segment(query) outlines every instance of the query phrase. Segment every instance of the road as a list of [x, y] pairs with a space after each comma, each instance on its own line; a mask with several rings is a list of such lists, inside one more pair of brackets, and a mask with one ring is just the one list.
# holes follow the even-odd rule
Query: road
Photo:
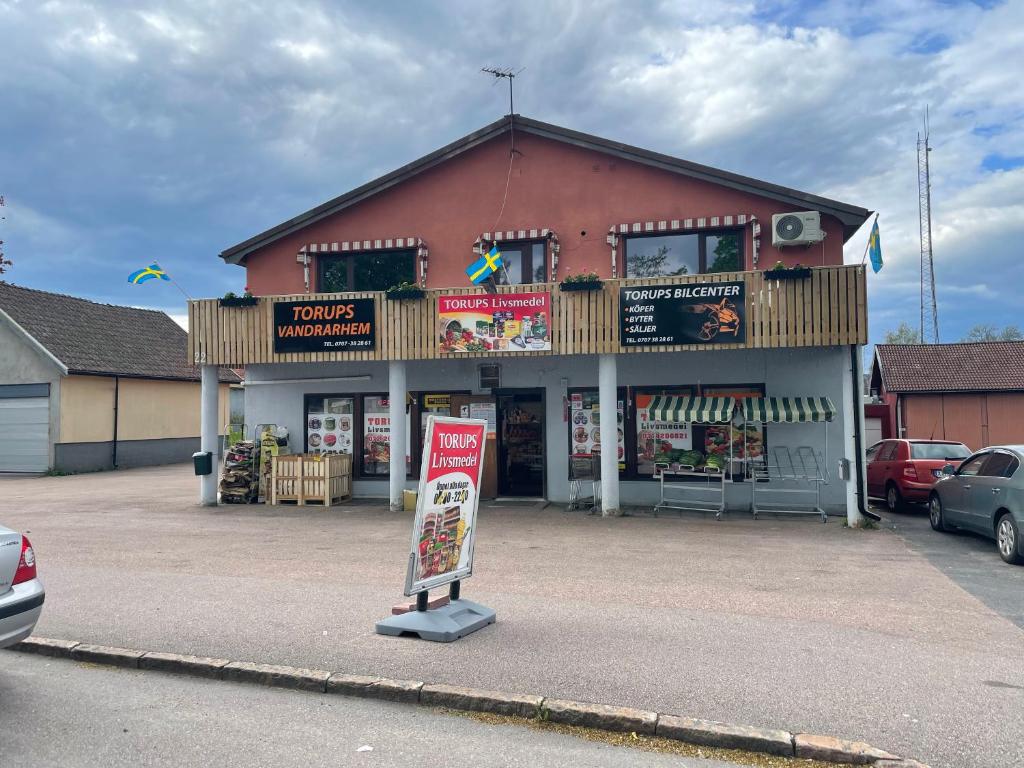
[[1005, 564], [1000, 558], [993, 541], [968, 532], [937, 533], [931, 529], [926, 506], [910, 506], [906, 511], [893, 515], [878, 509], [887, 525], [891, 525], [913, 551], [921, 553], [935, 567], [961, 587], [1018, 627], [1024, 630], [1024, 567]]
[[[635, 750], [521, 726], [493, 725], [418, 707], [96, 666], [5, 651], [0, 652], [0, 754], [4, 768], [136, 768], [143, 766], [246, 768], [265, 766], [305, 768], [346, 766], [403, 767], [521, 766], [559, 768], [568, 765], [656, 768], [737, 768], [736, 764]], [[366, 745], [373, 751], [356, 751]]]
[[[38, 635], [118, 646], [267, 662], [635, 706], [673, 714], [857, 739], [938, 766], [1016, 768], [1024, 763], [1024, 632], [944, 573], [926, 554], [891, 529], [853, 530], [804, 518], [751, 520], [749, 516], [603, 519], [553, 508], [497, 507], [481, 512], [474, 577], [464, 584], [463, 595], [497, 609], [498, 623], [451, 645], [377, 636], [372, 627], [400, 599], [411, 516], [364, 504], [334, 508], [196, 507], [196, 481], [186, 466], [0, 482], [0, 521], [30, 533], [48, 593]], [[1003, 565], [991, 551], [992, 568]]]

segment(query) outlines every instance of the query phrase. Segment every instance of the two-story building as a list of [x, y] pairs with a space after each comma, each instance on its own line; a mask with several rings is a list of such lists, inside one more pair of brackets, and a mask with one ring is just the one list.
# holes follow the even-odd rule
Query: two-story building
[[[514, 115], [503, 118], [407, 165], [223, 251], [220, 258], [243, 269], [256, 306], [228, 307], [207, 299], [190, 303], [190, 353], [198, 365], [246, 367], [246, 423], [286, 426], [293, 450], [353, 453], [356, 495], [387, 498], [397, 507], [404, 487], [415, 487], [426, 414], [484, 417], [489, 425], [483, 495], [568, 500], [573, 458], [599, 455], [601, 506], [610, 515], [624, 506], [655, 504], [663, 491], [657, 475], [666, 468], [684, 485], [722, 469], [726, 508], [748, 510], [755, 490], [813, 484], [825, 512], [855, 516], [861, 505], [861, 346], [868, 340], [864, 268], [843, 265], [843, 244], [868, 218], [866, 209]], [[472, 285], [469, 266], [486, 266], [488, 253], [501, 253], [493, 287]], [[423, 293], [398, 299], [385, 291], [406, 282]], [[600, 284], [563, 282], [587, 272], [597, 273]], [[212, 479], [204, 485], [205, 502], [216, 502]], [[770, 271], [779, 262], [809, 270]]]

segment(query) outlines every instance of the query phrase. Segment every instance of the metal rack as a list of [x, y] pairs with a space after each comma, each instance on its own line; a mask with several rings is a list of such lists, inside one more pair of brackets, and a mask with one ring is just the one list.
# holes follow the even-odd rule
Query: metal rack
[[[809, 446], [797, 446], [795, 455], [787, 446], [775, 446], [762, 461], [748, 464], [750, 478], [752, 482], [752, 513], [755, 520], [760, 512], [771, 512], [791, 514], [811, 514], [820, 516], [823, 523], [827, 523], [827, 516], [821, 504], [821, 486], [829, 483], [830, 479], [826, 461]], [[787, 484], [785, 488], [771, 487], [772, 482]]]
[[[601, 501], [600, 455], [598, 451], [591, 454], [575, 454], [570, 456], [570, 481], [568, 510], [575, 510], [588, 508], [591, 513], [599, 510]], [[592, 487], [590, 496], [583, 496], [587, 482]]]
[[[720, 520], [725, 509], [726, 475], [724, 471], [707, 468], [703, 471], [698, 471], [693, 466], [685, 465], [677, 470], [671, 470], [667, 464], [655, 463], [655, 472], [660, 484], [660, 501], [654, 508], [655, 516], [662, 509], [674, 509], [688, 511], [715, 512], [716, 519]], [[665, 477], [676, 478], [701, 478], [706, 482], [667, 482]]]

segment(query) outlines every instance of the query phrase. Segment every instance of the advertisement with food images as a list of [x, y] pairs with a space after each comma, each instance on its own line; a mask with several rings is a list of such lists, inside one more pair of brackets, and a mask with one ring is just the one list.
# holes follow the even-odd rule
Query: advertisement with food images
[[432, 416], [428, 417], [426, 442], [423, 455], [405, 594], [409, 595], [465, 578], [472, 574], [475, 530], [484, 455], [486, 422], [479, 420]]
[[456, 354], [468, 352], [523, 352], [551, 350], [550, 326], [550, 294], [546, 292], [519, 292], [515, 293], [438, 296], [438, 335], [439, 351], [443, 354]]
[[351, 398], [332, 398], [328, 397], [320, 401], [317, 408], [311, 408], [307, 416], [307, 449], [309, 453], [318, 454], [345, 453], [351, 454], [353, 450], [353, 407]]
[[671, 469], [678, 469], [683, 466], [699, 466], [704, 464], [705, 456], [701, 451], [693, 449], [692, 425], [688, 423], [657, 421], [650, 419], [649, 407], [655, 394], [638, 394], [635, 399], [636, 409], [637, 449], [637, 472], [641, 474], [654, 474], [655, 464], [666, 465]]
[[[363, 463], [363, 473], [367, 475], [386, 475], [390, 473], [390, 463], [392, 450], [391, 437], [390, 403], [387, 398], [379, 396], [364, 396], [363, 401], [363, 436], [362, 441]], [[410, 415], [407, 409], [405, 414], [406, 428], [405, 460], [407, 473], [411, 467], [411, 452]]]
[[745, 285], [743, 281], [720, 282], [705, 281], [674, 285], [635, 286], [620, 289], [621, 342], [624, 346], [739, 343], [745, 341]]
[[625, 403], [621, 400], [617, 401], [616, 423], [614, 425], [607, 420], [603, 422], [600, 410], [598, 392], [591, 391], [583, 393], [573, 393], [571, 401], [571, 416], [572, 454], [578, 456], [591, 455], [602, 450], [602, 437], [608, 435], [613, 428], [616, 433], [616, 452], [619, 471], [625, 470], [625, 439], [624, 427]]
[[375, 345], [375, 308], [374, 299], [353, 299], [279, 302], [273, 304], [274, 322], [274, 353], [316, 352], [357, 350], [371, 351]]

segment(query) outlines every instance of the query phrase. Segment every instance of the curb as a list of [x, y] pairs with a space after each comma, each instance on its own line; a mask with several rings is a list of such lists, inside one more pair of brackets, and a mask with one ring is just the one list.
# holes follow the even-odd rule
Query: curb
[[688, 718], [639, 709], [445, 685], [239, 661], [110, 647], [49, 638], [31, 637], [13, 646], [9, 650], [98, 664], [330, 694], [377, 699], [464, 711], [490, 713], [609, 731], [640, 733], [702, 746], [743, 750], [797, 758], [812, 758], [851, 765], [871, 765], [877, 768], [929, 768], [924, 764], [888, 753], [865, 743], [832, 737]]

